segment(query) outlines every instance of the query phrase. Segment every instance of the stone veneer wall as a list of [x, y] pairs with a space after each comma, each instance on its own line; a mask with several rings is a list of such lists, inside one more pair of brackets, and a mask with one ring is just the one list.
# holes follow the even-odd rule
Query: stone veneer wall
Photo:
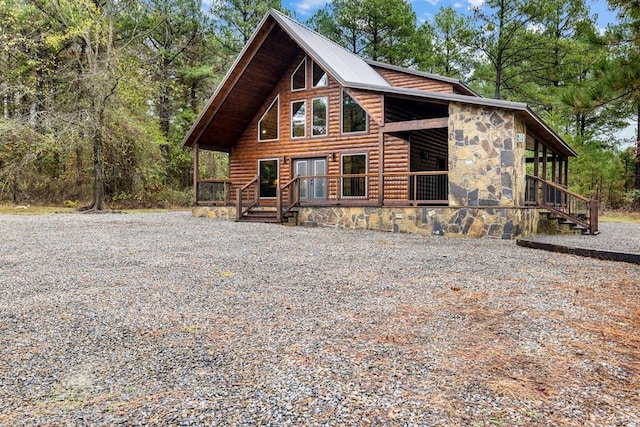
[[195, 217], [203, 217], [212, 219], [235, 220], [236, 216], [236, 208], [231, 206], [197, 206], [192, 211], [192, 215]]
[[525, 133], [523, 123], [510, 111], [464, 104], [450, 103], [449, 112], [449, 166], [450, 206], [520, 207], [524, 200], [525, 143], [516, 143], [516, 133]]
[[[510, 239], [520, 236], [536, 233], [539, 216], [537, 209], [489, 208], [407, 207], [300, 207], [298, 211], [297, 224], [303, 226], [336, 228], [358, 230], [370, 230], [400, 233], [412, 233], [426, 235], [444, 235], [448, 236], [487, 237]], [[192, 212], [193, 216], [214, 219], [235, 220], [235, 207], [215, 207], [195, 207]]]
[[440, 207], [300, 207], [298, 214], [298, 224], [304, 226], [314, 226], [361, 230], [373, 230], [400, 233], [411, 233], [427, 235], [464, 236], [475, 238], [490, 237], [508, 239], [536, 233], [539, 216], [537, 209], [498, 208], [462, 208]]

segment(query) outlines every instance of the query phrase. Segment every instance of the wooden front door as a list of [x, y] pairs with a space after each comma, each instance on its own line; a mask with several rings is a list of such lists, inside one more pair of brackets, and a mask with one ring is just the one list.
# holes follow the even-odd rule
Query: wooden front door
[[327, 162], [326, 158], [314, 158], [310, 159], [299, 159], [294, 161], [294, 170], [295, 176], [306, 177], [300, 179], [300, 200], [325, 200], [327, 197], [327, 179], [323, 177], [321, 178], [310, 178], [316, 176], [325, 176], [327, 172]]

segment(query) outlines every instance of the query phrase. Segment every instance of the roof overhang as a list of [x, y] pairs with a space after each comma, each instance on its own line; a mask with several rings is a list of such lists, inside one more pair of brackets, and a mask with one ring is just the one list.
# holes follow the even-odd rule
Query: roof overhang
[[373, 91], [391, 95], [402, 96], [414, 99], [421, 99], [439, 102], [452, 102], [504, 109], [513, 111], [527, 124], [529, 131], [546, 145], [557, 153], [561, 154], [568, 157], [577, 157], [577, 153], [556, 133], [534, 112], [529, 108], [527, 104], [523, 103], [457, 94], [425, 91], [395, 87], [376, 87], [370, 86], [354, 87], [351, 88], [357, 89]]
[[183, 146], [193, 147], [197, 143], [199, 148], [220, 151], [229, 151], [248, 126], [263, 104], [269, 97], [285, 71], [300, 52], [300, 48], [277, 24], [272, 14], [267, 14], [252, 37], [229, 70], [182, 142]]

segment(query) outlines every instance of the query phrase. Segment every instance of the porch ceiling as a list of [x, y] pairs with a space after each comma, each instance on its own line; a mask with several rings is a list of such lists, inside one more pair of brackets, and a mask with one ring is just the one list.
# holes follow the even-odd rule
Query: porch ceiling
[[194, 147], [196, 141], [201, 149], [221, 151], [228, 151], [250, 124], [263, 104], [270, 96], [286, 70], [302, 50], [278, 25], [265, 25], [249, 45], [237, 64], [233, 67], [205, 108], [201, 116], [195, 123], [190, 133], [183, 143], [184, 146]]

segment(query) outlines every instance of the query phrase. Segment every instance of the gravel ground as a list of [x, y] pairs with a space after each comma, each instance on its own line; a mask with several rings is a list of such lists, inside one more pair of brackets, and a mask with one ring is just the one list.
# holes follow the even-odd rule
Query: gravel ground
[[386, 426], [495, 425], [640, 426], [639, 266], [521, 248], [511, 241], [462, 239], [213, 221], [192, 217], [189, 212], [150, 214], [0, 216], [0, 425], [241, 425]]

